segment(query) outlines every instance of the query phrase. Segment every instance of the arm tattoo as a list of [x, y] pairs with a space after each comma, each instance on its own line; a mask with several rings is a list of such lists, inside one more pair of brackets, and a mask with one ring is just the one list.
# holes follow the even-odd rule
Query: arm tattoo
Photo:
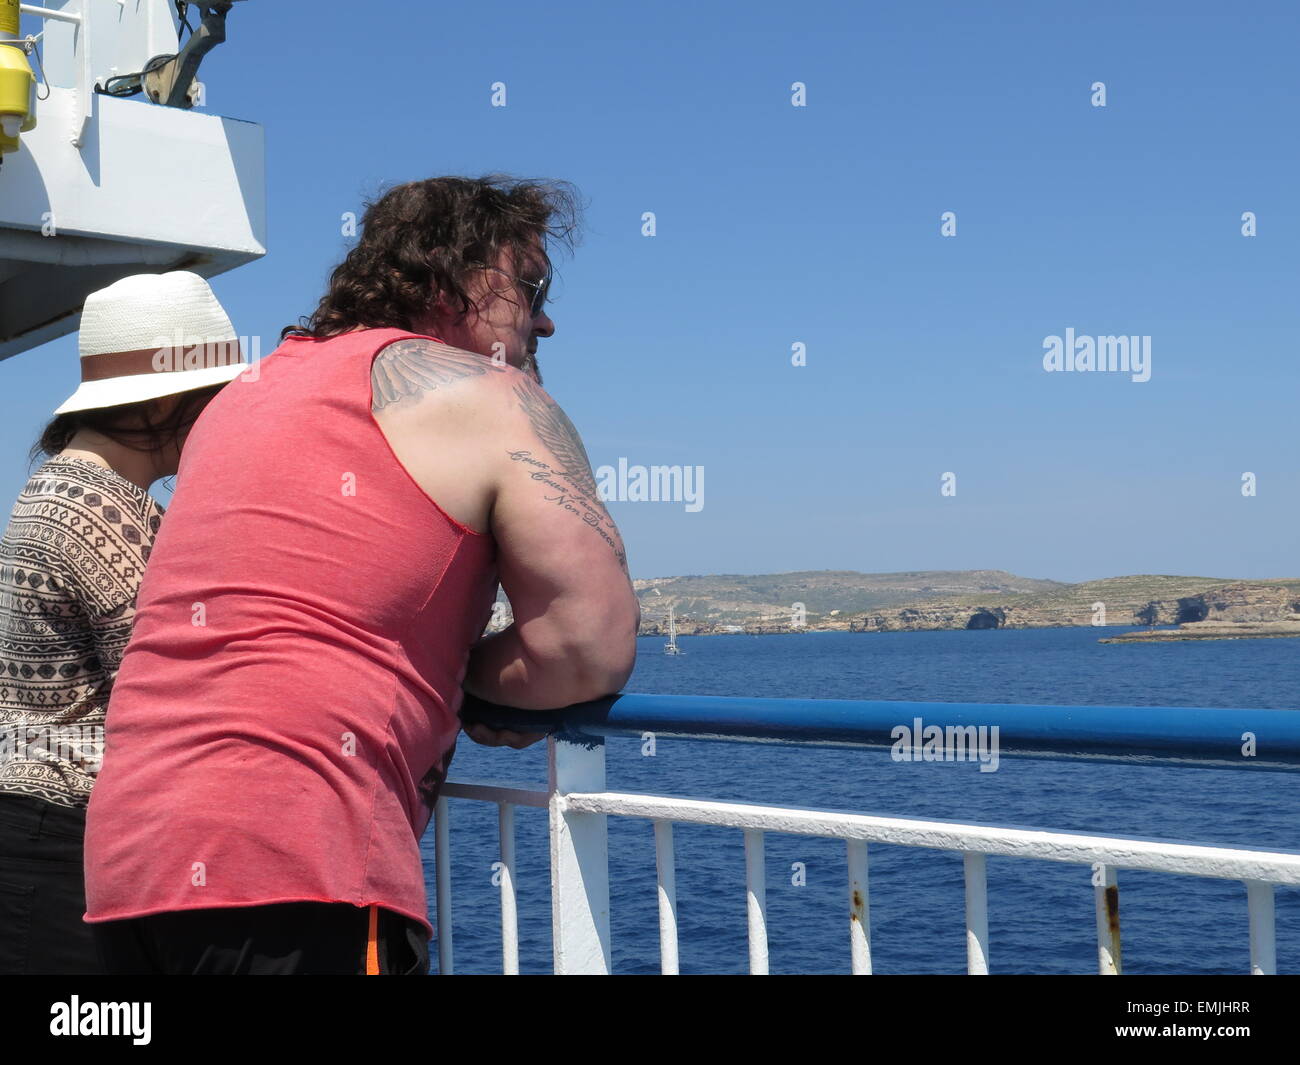
[[531, 450], [515, 450], [507, 452], [511, 460], [529, 467], [529, 478], [545, 485], [553, 492], [543, 498], [577, 516], [607, 542], [622, 568], [627, 572], [626, 555], [617, 529], [601, 500], [586, 450], [576, 429], [561, 408], [532, 379], [516, 385], [515, 391], [536, 435], [560, 464], [558, 468], [533, 456]]
[[579, 492], [591, 499], [598, 499], [598, 492], [591, 470], [589, 458], [577, 430], [562, 409], [540, 388], [529, 381], [516, 385], [515, 392], [537, 435], [561, 464], [560, 474], [570, 481]]
[[480, 376], [489, 372], [505, 372], [505, 367], [486, 357], [427, 340], [407, 339], [386, 346], [374, 360], [372, 367], [372, 412], [377, 413], [386, 407], [413, 398], [417, 400], [424, 393], [472, 376]]

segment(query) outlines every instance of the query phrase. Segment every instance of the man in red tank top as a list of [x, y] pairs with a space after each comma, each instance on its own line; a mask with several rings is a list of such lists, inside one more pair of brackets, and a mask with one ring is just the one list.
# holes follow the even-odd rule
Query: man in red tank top
[[[569, 241], [577, 223], [573, 196], [565, 183], [518, 182], [496, 175], [480, 179], [440, 178], [398, 186], [367, 209], [360, 241], [338, 268], [312, 318], [208, 407], [187, 442], [176, 492], [140, 588], [136, 622], [108, 709], [105, 758], [87, 813], [87, 914], [109, 970], [124, 973], [427, 973], [430, 928], [418, 845], [452, 755], [464, 693], [527, 709], [552, 709], [617, 691], [631, 674], [639, 615], [620, 535], [599, 497], [585, 449], [570, 420], [542, 387], [536, 345], [555, 331], [545, 309], [550, 277], [549, 240]], [[480, 640], [500, 581], [510, 599], [515, 623]], [[471, 726], [477, 742], [520, 747], [541, 737]]]

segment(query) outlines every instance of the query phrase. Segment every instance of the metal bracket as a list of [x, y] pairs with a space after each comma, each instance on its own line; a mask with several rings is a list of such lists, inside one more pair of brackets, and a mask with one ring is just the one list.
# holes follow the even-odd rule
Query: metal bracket
[[218, 2], [195, 4], [203, 11], [200, 27], [192, 33], [182, 50], [174, 57], [152, 69], [147, 68], [142, 77], [144, 91], [151, 101], [165, 106], [191, 109], [199, 96], [195, 78], [203, 57], [226, 39], [226, 16], [235, 0], [218, 0]]
[[65, 22], [76, 26], [76, 49], [79, 54], [78, 79], [76, 90], [76, 109], [73, 116], [71, 143], [78, 148], [82, 147], [91, 113], [91, 101], [92, 91], [87, 27], [86, 20], [90, 0], [82, 0], [81, 14], [73, 14], [60, 10], [50, 9], [28, 4], [20, 4], [20, 11], [25, 14], [34, 15], [45, 20]]

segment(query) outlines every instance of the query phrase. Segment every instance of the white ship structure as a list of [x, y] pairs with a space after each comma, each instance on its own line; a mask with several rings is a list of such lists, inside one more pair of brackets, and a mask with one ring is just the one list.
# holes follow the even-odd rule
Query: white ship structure
[[45, 7], [0, 0], [0, 360], [77, 330], [84, 297], [128, 274], [185, 269], [210, 278], [256, 259], [266, 252], [266, 203], [263, 129], [257, 123], [210, 113], [198, 73], [204, 54], [223, 40], [232, 2], [178, 4], [165, 0], [53, 0]]

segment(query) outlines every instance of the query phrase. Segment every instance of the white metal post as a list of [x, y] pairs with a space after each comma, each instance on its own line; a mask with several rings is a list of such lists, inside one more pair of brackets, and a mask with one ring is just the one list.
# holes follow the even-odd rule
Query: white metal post
[[750, 975], [769, 975], [769, 952], [767, 930], [764, 847], [764, 832], [757, 830], [746, 830], [744, 834], [746, 862], [748, 935]]
[[605, 791], [605, 741], [574, 743], [552, 737], [548, 742], [550, 799], [549, 804], [554, 973], [559, 974], [608, 974], [611, 970], [608, 863], [607, 814], [570, 811], [565, 804], [566, 793]]
[[501, 882], [503, 975], [519, 975], [519, 957], [517, 899], [515, 883], [514, 805], [502, 801], [499, 805], [500, 880]]
[[676, 893], [675, 888], [675, 858], [672, 821], [654, 821], [658, 889], [661, 960], [661, 973], [665, 975], [679, 975], [679, 968]]
[[870, 948], [870, 921], [867, 844], [865, 840], [849, 839], [847, 843], [847, 855], [849, 876], [850, 904], [851, 971], [854, 975], [868, 975], [872, 972]]
[[967, 972], [971, 975], [988, 975], [988, 937], [986, 855], [978, 852], [965, 852], [964, 857], [967, 960]]
[[449, 815], [448, 803], [445, 796], [439, 796], [435, 805], [435, 861], [436, 865], [437, 931], [439, 966], [439, 975], [453, 975], [454, 969], [450, 877]]
[[1246, 882], [1248, 901], [1251, 975], [1276, 975], [1275, 908], [1275, 893], [1274, 884], [1252, 880]]
[[1100, 975], [1118, 975], [1122, 972], [1121, 943], [1119, 916], [1119, 898], [1116, 870], [1114, 866], [1104, 864], [1094, 868], [1094, 883], [1097, 937], [1098, 945], [1098, 971]]

